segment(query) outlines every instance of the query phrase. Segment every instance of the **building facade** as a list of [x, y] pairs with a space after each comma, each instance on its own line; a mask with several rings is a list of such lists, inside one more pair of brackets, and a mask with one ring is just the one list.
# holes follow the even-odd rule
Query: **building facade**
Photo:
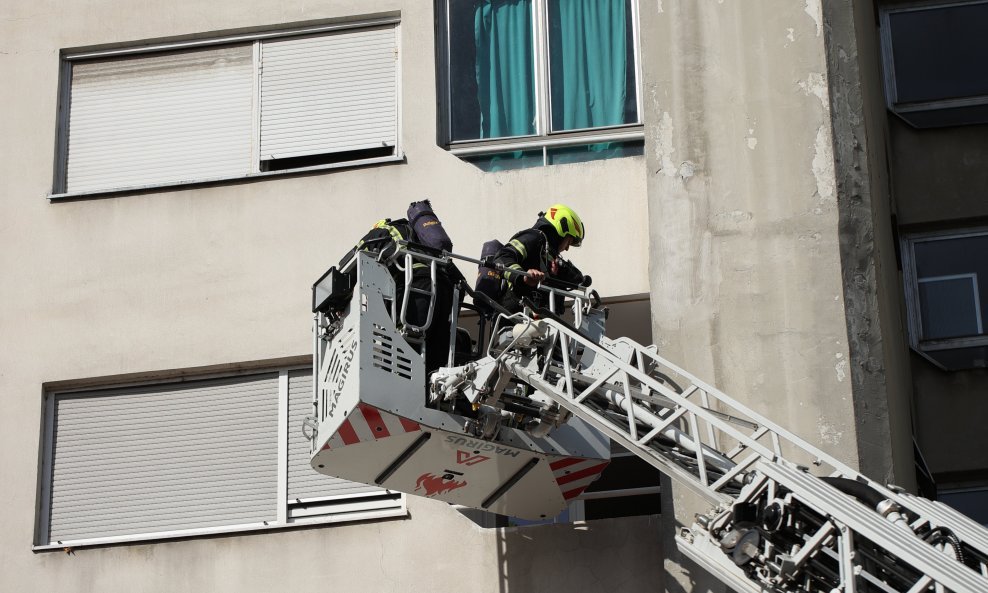
[[[986, 412], [980, 280], [985, 214], [976, 194], [988, 159], [981, 100], [988, 91], [956, 62], [963, 55], [972, 71], [980, 50], [958, 42], [988, 13], [986, 2], [695, 2], [683, 0], [457, 0], [244, 4], [224, 0], [137, 6], [117, 0], [55, 5], [13, 0], [0, 8], [1, 132], [7, 141], [0, 199], [0, 391], [2, 395], [3, 499], [11, 513], [1, 542], [4, 591], [257, 591], [320, 587], [346, 591], [494, 591], [697, 590], [718, 586], [679, 559], [670, 535], [692, 516], [693, 500], [665, 482], [660, 505], [654, 477], [630, 465], [551, 525], [524, 525], [464, 512], [442, 503], [310, 474], [300, 425], [311, 388], [310, 285], [378, 219], [403, 216], [409, 202], [429, 197], [460, 253], [476, 256], [489, 238], [505, 240], [554, 202], [569, 203], [587, 223], [588, 237], [572, 258], [611, 304], [610, 333], [657, 343], [663, 354], [865, 473], [951, 502], [977, 515], [988, 487], [988, 453], [977, 422]], [[941, 34], [943, 54], [931, 55], [918, 38]]]

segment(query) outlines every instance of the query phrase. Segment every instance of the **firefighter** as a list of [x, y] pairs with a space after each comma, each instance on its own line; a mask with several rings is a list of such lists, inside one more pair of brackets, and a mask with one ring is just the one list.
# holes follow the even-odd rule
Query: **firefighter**
[[[548, 276], [578, 285], [586, 279], [574, 266], [561, 258], [560, 254], [572, 247], [580, 247], [585, 236], [585, 228], [579, 216], [570, 208], [562, 204], [554, 204], [544, 212], [539, 212], [539, 218], [534, 225], [515, 234], [495, 255], [495, 262], [504, 266], [503, 278], [507, 286], [500, 300], [502, 305], [510, 311], [515, 312], [522, 310], [521, 298], [527, 297], [539, 306], [547, 306], [547, 299], [536, 288]], [[512, 270], [528, 272], [528, 276], [515, 275]]]

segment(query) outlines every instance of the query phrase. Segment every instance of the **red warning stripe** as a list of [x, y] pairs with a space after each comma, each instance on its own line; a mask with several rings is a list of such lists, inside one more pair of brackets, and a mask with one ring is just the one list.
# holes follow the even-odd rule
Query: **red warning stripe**
[[550, 469], [554, 472], [560, 469], [576, 464], [584, 462], [585, 460], [581, 458], [566, 458], [559, 460], [550, 463]]
[[421, 427], [418, 423], [403, 417], [399, 417], [400, 423], [403, 428], [406, 432], [411, 432], [420, 431]]
[[359, 410], [371, 431], [375, 440], [391, 436], [380, 413], [375, 408], [365, 405], [360, 405]]
[[557, 484], [561, 485], [569, 483], [593, 475], [601, 473], [608, 464], [610, 462], [604, 462], [597, 465], [575, 472], [561, 476], [556, 478]]
[[343, 441], [345, 445], [350, 445], [361, 441], [360, 440], [349, 419], [346, 419], [341, 425], [337, 432]]
[[563, 492], [563, 498], [568, 501], [580, 495], [585, 490], [587, 486], [582, 486], [578, 488], [571, 491]]
[[[599, 462], [593, 459], [573, 457], [561, 459], [551, 463], [550, 467], [553, 471], [557, 485], [561, 488], [563, 498], [568, 501], [580, 495], [609, 464], [609, 461]], [[562, 490], [566, 484], [570, 484], [569, 490]], [[564, 468], [574, 468], [568, 470]]]
[[[366, 436], [368, 433], [373, 436], [374, 440], [385, 438], [398, 434], [422, 431], [421, 425], [415, 421], [393, 414], [379, 410], [369, 405], [359, 404], [352, 414], [342, 423], [334, 436], [324, 445], [323, 449], [345, 446], [369, 440]], [[359, 432], [351, 422], [358, 422]], [[364, 425], [368, 427], [368, 432], [363, 429]], [[363, 433], [365, 436], [364, 440], [359, 436]]]

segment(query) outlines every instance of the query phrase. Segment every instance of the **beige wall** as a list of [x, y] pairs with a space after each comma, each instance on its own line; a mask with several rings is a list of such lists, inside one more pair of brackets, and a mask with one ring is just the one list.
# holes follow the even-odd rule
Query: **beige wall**
[[284, 591], [364, 591], [405, 593], [460, 592], [492, 593], [539, 591], [564, 593], [610, 590], [650, 592], [658, 589], [664, 579], [656, 559], [663, 555], [657, 536], [659, 518], [641, 517], [591, 522], [579, 526], [561, 525], [528, 528], [482, 529], [441, 502], [417, 498], [410, 501], [411, 519], [272, 532], [261, 534], [130, 545], [39, 554], [5, 552], [4, 574], [0, 579], [4, 591], [75, 593], [122, 591], [166, 591], [232, 593]]
[[[32, 552], [43, 384], [214, 365], [222, 368], [310, 354], [309, 288], [316, 277], [381, 216], [402, 216], [409, 201], [430, 197], [461, 253], [476, 255], [485, 239], [503, 238], [533, 222], [539, 209], [559, 200], [574, 206], [588, 224], [588, 241], [571, 256], [605, 296], [648, 292], [644, 157], [489, 174], [456, 158], [436, 145], [433, 3], [417, 1], [241, 2], [230, 0], [135, 4], [121, 0], [66, 2], [11, 0], [0, 5], [0, 133], [7, 151], [0, 161], [0, 367], [2, 474], [0, 495], [8, 515], [0, 548], [3, 564], [0, 591], [204, 591], [333, 590], [410, 591], [600, 590], [602, 580], [623, 590], [652, 590], [661, 579], [654, 560], [660, 556], [654, 520], [638, 519], [510, 532], [481, 531], [443, 504], [411, 499], [409, 520], [75, 551], [74, 555]], [[385, 13], [401, 13], [402, 144], [407, 163], [54, 203], [46, 199], [52, 180], [60, 50]]]

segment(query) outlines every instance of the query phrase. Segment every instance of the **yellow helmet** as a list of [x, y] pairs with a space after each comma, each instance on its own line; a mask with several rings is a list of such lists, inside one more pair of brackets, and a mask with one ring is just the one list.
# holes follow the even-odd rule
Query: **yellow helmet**
[[573, 237], [573, 246], [580, 246], [585, 235], [585, 228], [579, 216], [570, 208], [562, 204], [554, 204], [547, 209], [542, 215], [554, 228], [559, 236], [562, 238], [569, 236]]

